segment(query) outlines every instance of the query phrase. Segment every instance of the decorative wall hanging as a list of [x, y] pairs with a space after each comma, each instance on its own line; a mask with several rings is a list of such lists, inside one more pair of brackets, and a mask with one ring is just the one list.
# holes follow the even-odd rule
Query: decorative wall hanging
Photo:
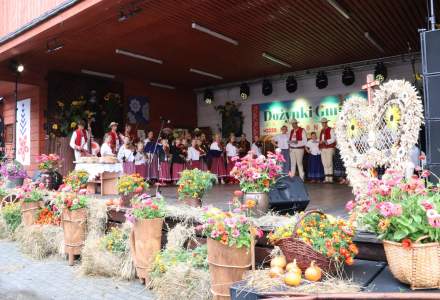
[[132, 97], [128, 97], [128, 106], [127, 119], [128, 123], [135, 124], [146, 124], [150, 120], [149, 111], [149, 102], [147, 97], [143, 96], [130, 96]]
[[417, 142], [421, 125], [423, 121], [423, 108], [421, 99], [416, 90], [410, 83], [404, 80], [390, 80], [382, 85], [374, 92], [373, 103], [369, 104], [363, 99], [353, 97], [344, 103], [336, 123], [336, 134], [339, 148], [347, 170], [348, 177], [352, 185], [355, 194], [361, 193], [366, 184], [367, 176], [363, 176], [363, 171], [367, 171], [380, 166], [384, 166], [397, 170], [405, 170], [408, 161], [411, 149]]
[[222, 132], [222, 136], [226, 138], [229, 134], [233, 133], [237, 136], [241, 136], [243, 129], [243, 124], [244, 118], [242, 112], [239, 110], [240, 104], [236, 104], [233, 100], [232, 102], [226, 102], [225, 105], [220, 105], [215, 107], [215, 110], [218, 111], [222, 118], [222, 126], [221, 130]]
[[30, 165], [30, 155], [31, 143], [30, 139], [31, 105], [31, 99], [25, 99], [17, 102], [16, 123], [16, 132], [15, 134], [16, 138], [15, 142], [16, 152], [16, 160], [23, 165]]

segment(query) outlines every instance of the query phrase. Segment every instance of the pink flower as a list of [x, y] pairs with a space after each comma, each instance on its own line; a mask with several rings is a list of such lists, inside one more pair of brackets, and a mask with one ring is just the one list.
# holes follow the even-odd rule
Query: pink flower
[[238, 229], [234, 229], [232, 233], [232, 235], [235, 239], [236, 238], [240, 236], [240, 231]]
[[422, 179], [423, 178], [425, 178], [429, 177], [430, 173], [430, 171], [428, 170], [423, 170], [421, 174]]
[[352, 211], [355, 207], [356, 206], [356, 202], [353, 200], [351, 200], [347, 202], [345, 206], [345, 209], [348, 211]]
[[402, 212], [402, 209], [400, 205], [399, 204], [395, 204], [391, 202], [382, 202], [378, 204], [377, 207], [382, 215], [385, 217], [399, 216]]
[[260, 229], [258, 228], [256, 232], [256, 236], [259, 238], [262, 238], [264, 234], [264, 232]]
[[225, 225], [226, 225], [231, 228], [232, 228], [236, 227], [237, 219], [235, 218], [226, 218], [224, 221]]
[[427, 211], [432, 209], [435, 207], [429, 202], [427, 201], [429, 200], [423, 200], [421, 203], [421, 204], [424, 208]]
[[78, 192], [79, 195], [86, 195], [87, 193], [87, 189], [80, 189]]
[[211, 238], [215, 239], [219, 237], [220, 235], [220, 234], [217, 230], [213, 230], [211, 233]]
[[45, 187], [44, 183], [41, 183], [41, 181], [38, 185], [38, 186], [40, 189], [44, 189]]

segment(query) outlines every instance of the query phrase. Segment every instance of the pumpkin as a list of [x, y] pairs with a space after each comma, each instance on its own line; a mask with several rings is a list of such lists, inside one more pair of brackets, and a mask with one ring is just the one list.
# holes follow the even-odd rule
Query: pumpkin
[[322, 271], [320, 267], [315, 265], [315, 261], [312, 261], [310, 266], [305, 270], [305, 278], [310, 281], [318, 281], [320, 280], [322, 276]]
[[285, 256], [279, 255], [281, 256], [277, 256], [272, 259], [270, 264], [271, 268], [274, 267], [279, 267], [283, 269], [286, 267], [287, 262]]

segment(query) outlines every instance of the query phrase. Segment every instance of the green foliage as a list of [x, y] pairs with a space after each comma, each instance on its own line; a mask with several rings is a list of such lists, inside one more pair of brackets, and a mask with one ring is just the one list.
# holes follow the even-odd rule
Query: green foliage
[[18, 203], [9, 203], [11, 204], [6, 204], [6, 205], [2, 210], [2, 216], [7, 225], [8, 229], [10, 232], [14, 232], [21, 223], [22, 219], [21, 210], [21, 205]]
[[100, 243], [100, 249], [103, 250], [109, 251], [116, 254], [123, 254], [128, 253], [129, 249], [129, 245], [128, 240], [129, 240], [129, 236], [127, 232], [121, 229], [116, 227], [112, 227], [110, 231], [106, 235], [101, 238]]
[[32, 202], [37, 202], [43, 200], [44, 194], [45, 196], [45, 191], [41, 189], [35, 188], [36, 189], [32, 189], [29, 193], [26, 193], [23, 199], [23, 201], [27, 203]]
[[134, 222], [134, 219], [147, 219], [164, 218], [166, 211], [166, 204], [164, 198], [160, 197], [156, 197], [152, 198], [145, 194], [134, 197], [131, 202], [132, 204], [132, 209], [126, 213], [127, 220]]
[[202, 198], [205, 193], [210, 190], [217, 179], [216, 175], [209, 172], [205, 172], [198, 169], [194, 169], [192, 170], [184, 170], [181, 174], [181, 176], [177, 184], [178, 188], [179, 199], [192, 198], [198, 199]]

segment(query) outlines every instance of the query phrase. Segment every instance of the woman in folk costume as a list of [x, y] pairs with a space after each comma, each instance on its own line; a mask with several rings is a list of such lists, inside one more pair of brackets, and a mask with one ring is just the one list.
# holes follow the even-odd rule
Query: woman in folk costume
[[122, 133], [121, 135], [120, 133], [120, 137], [122, 140], [124, 136], [126, 136], [130, 137], [131, 140], [134, 145], [138, 145], [137, 144], [139, 140], [139, 139], [132, 125], [128, 123], [125, 126], [123, 135]]
[[194, 139], [191, 141], [191, 145], [188, 149], [188, 153], [187, 157], [188, 167], [190, 169], [196, 169], [196, 168], [200, 170], [201, 169], [200, 158], [200, 153], [198, 149], [197, 151], [197, 141], [198, 140]]
[[87, 151], [87, 146], [89, 137], [88, 133], [85, 129], [85, 122], [81, 120], [81, 121], [78, 122], [77, 128], [73, 133], [70, 140], [70, 147], [74, 150], [75, 160], [78, 161], [82, 155], [86, 153]]
[[114, 156], [113, 152], [111, 148], [112, 139], [110, 135], [106, 134], [104, 137], [104, 143], [102, 144], [100, 149], [101, 157], [110, 156]]
[[225, 166], [224, 153], [225, 150], [221, 140], [220, 134], [216, 134], [213, 143], [211, 144], [209, 153], [212, 158], [211, 168], [210, 169], [211, 173], [216, 174], [220, 183], [224, 183], [224, 179], [227, 175]]
[[133, 154], [134, 159], [135, 171], [138, 174], [144, 178], [146, 177], [147, 170], [146, 169], [146, 161], [144, 153], [144, 145], [142, 141], [138, 141], [136, 145], [136, 149]]
[[325, 178], [325, 182], [329, 183], [333, 181], [333, 157], [335, 152], [336, 144], [336, 139], [335, 134], [332, 128], [328, 126], [328, 121], [326, 118], [322, 118], [321, 121], [322, 125], [322, 129], [319, 137], [321, 153], [322, 162], [324, 167]]
[[203, 145], [201, 140], [199, 139], [197, 139], [195, 148], [199, 153], [199, 158], [200, 156], [199, 162], [200, 166], [200, 170], [205, 171], [209, 170], [208, 169], [207, 160], [207, 156], [208, 150], [207, 145]]
[[311, 132], [311, 139], [307, 141], [305, 146], [305, 150], [308, 154], [308, 159], [307, 176], [311, 183], [321, 182], [324, 178], [324, 169], [322, 164], [321, 155], [321, 151], [319, 147], [319, 141], [317, 137], [316, 132]]
[[232, 134], [229, 139], [229, 141], [226, 146], [227, 166], [227, 173], [229, 177], [229, 175], [235, 164], [235, 161], [233, 161], [233, 158], [238, 156], [239, 155], [238, 146], [235, 139], [235, 135]]
[[124, 174], [131, 174], [135, 173], [135, 168], [133, 151], [133, 147], [131, 143], [131, 141], [129, 137], [124, 137], [124, 143], [119, 149], [117, 156], [118, 160], [123, 163], [123, 170]]
[[175, 144], [171, 147], [170, 151], [172, 156], [172, 180], [176, 183], [180, 178], [181, 174], [180, 174], [184, 169], [186, 161], [186, 150], [182, 144], [181, 143], [181, 139], [177, 138], [175, 141]]
[[[188, 142], [186, 134], [182, 139], [181, 137], [181, 144], [180, 144], [186, 158], [188, 155], [188, 148], [189, 150]], [[188, 160], [187, 162], [186, 160], [184, 167], [184, 169], [190, 169]]]
[[161, 146], [159, 154], [160, 167], [159, 172], [159, 179], [162, 184], [165, 184], [166, 182], [170, 182], [172, 181], [171, 172], [171, 165], [170, 161], [171, 161], [170, 147], [167, 139], [163, 138], [161, 141]]
[[158, 146], [161, 144], [156, 143], [156, 141], [152, 132], [150, 131], [147, 138], [147, 142], [144, 147], [144, 152], [146, 156], [146, 179], [150, 181], [153, 181], [158, 180], [159, 161], [158, 155]]
[[111, 122], [109, 126], [110, 130], [107, 134], [111, 137], [111, 146], [113, 154], [119, 153], [118, 152], [119, 148], [121, 144], [120, 141], [120, 137], [117, 131], [118, 123], [114, 122]]

